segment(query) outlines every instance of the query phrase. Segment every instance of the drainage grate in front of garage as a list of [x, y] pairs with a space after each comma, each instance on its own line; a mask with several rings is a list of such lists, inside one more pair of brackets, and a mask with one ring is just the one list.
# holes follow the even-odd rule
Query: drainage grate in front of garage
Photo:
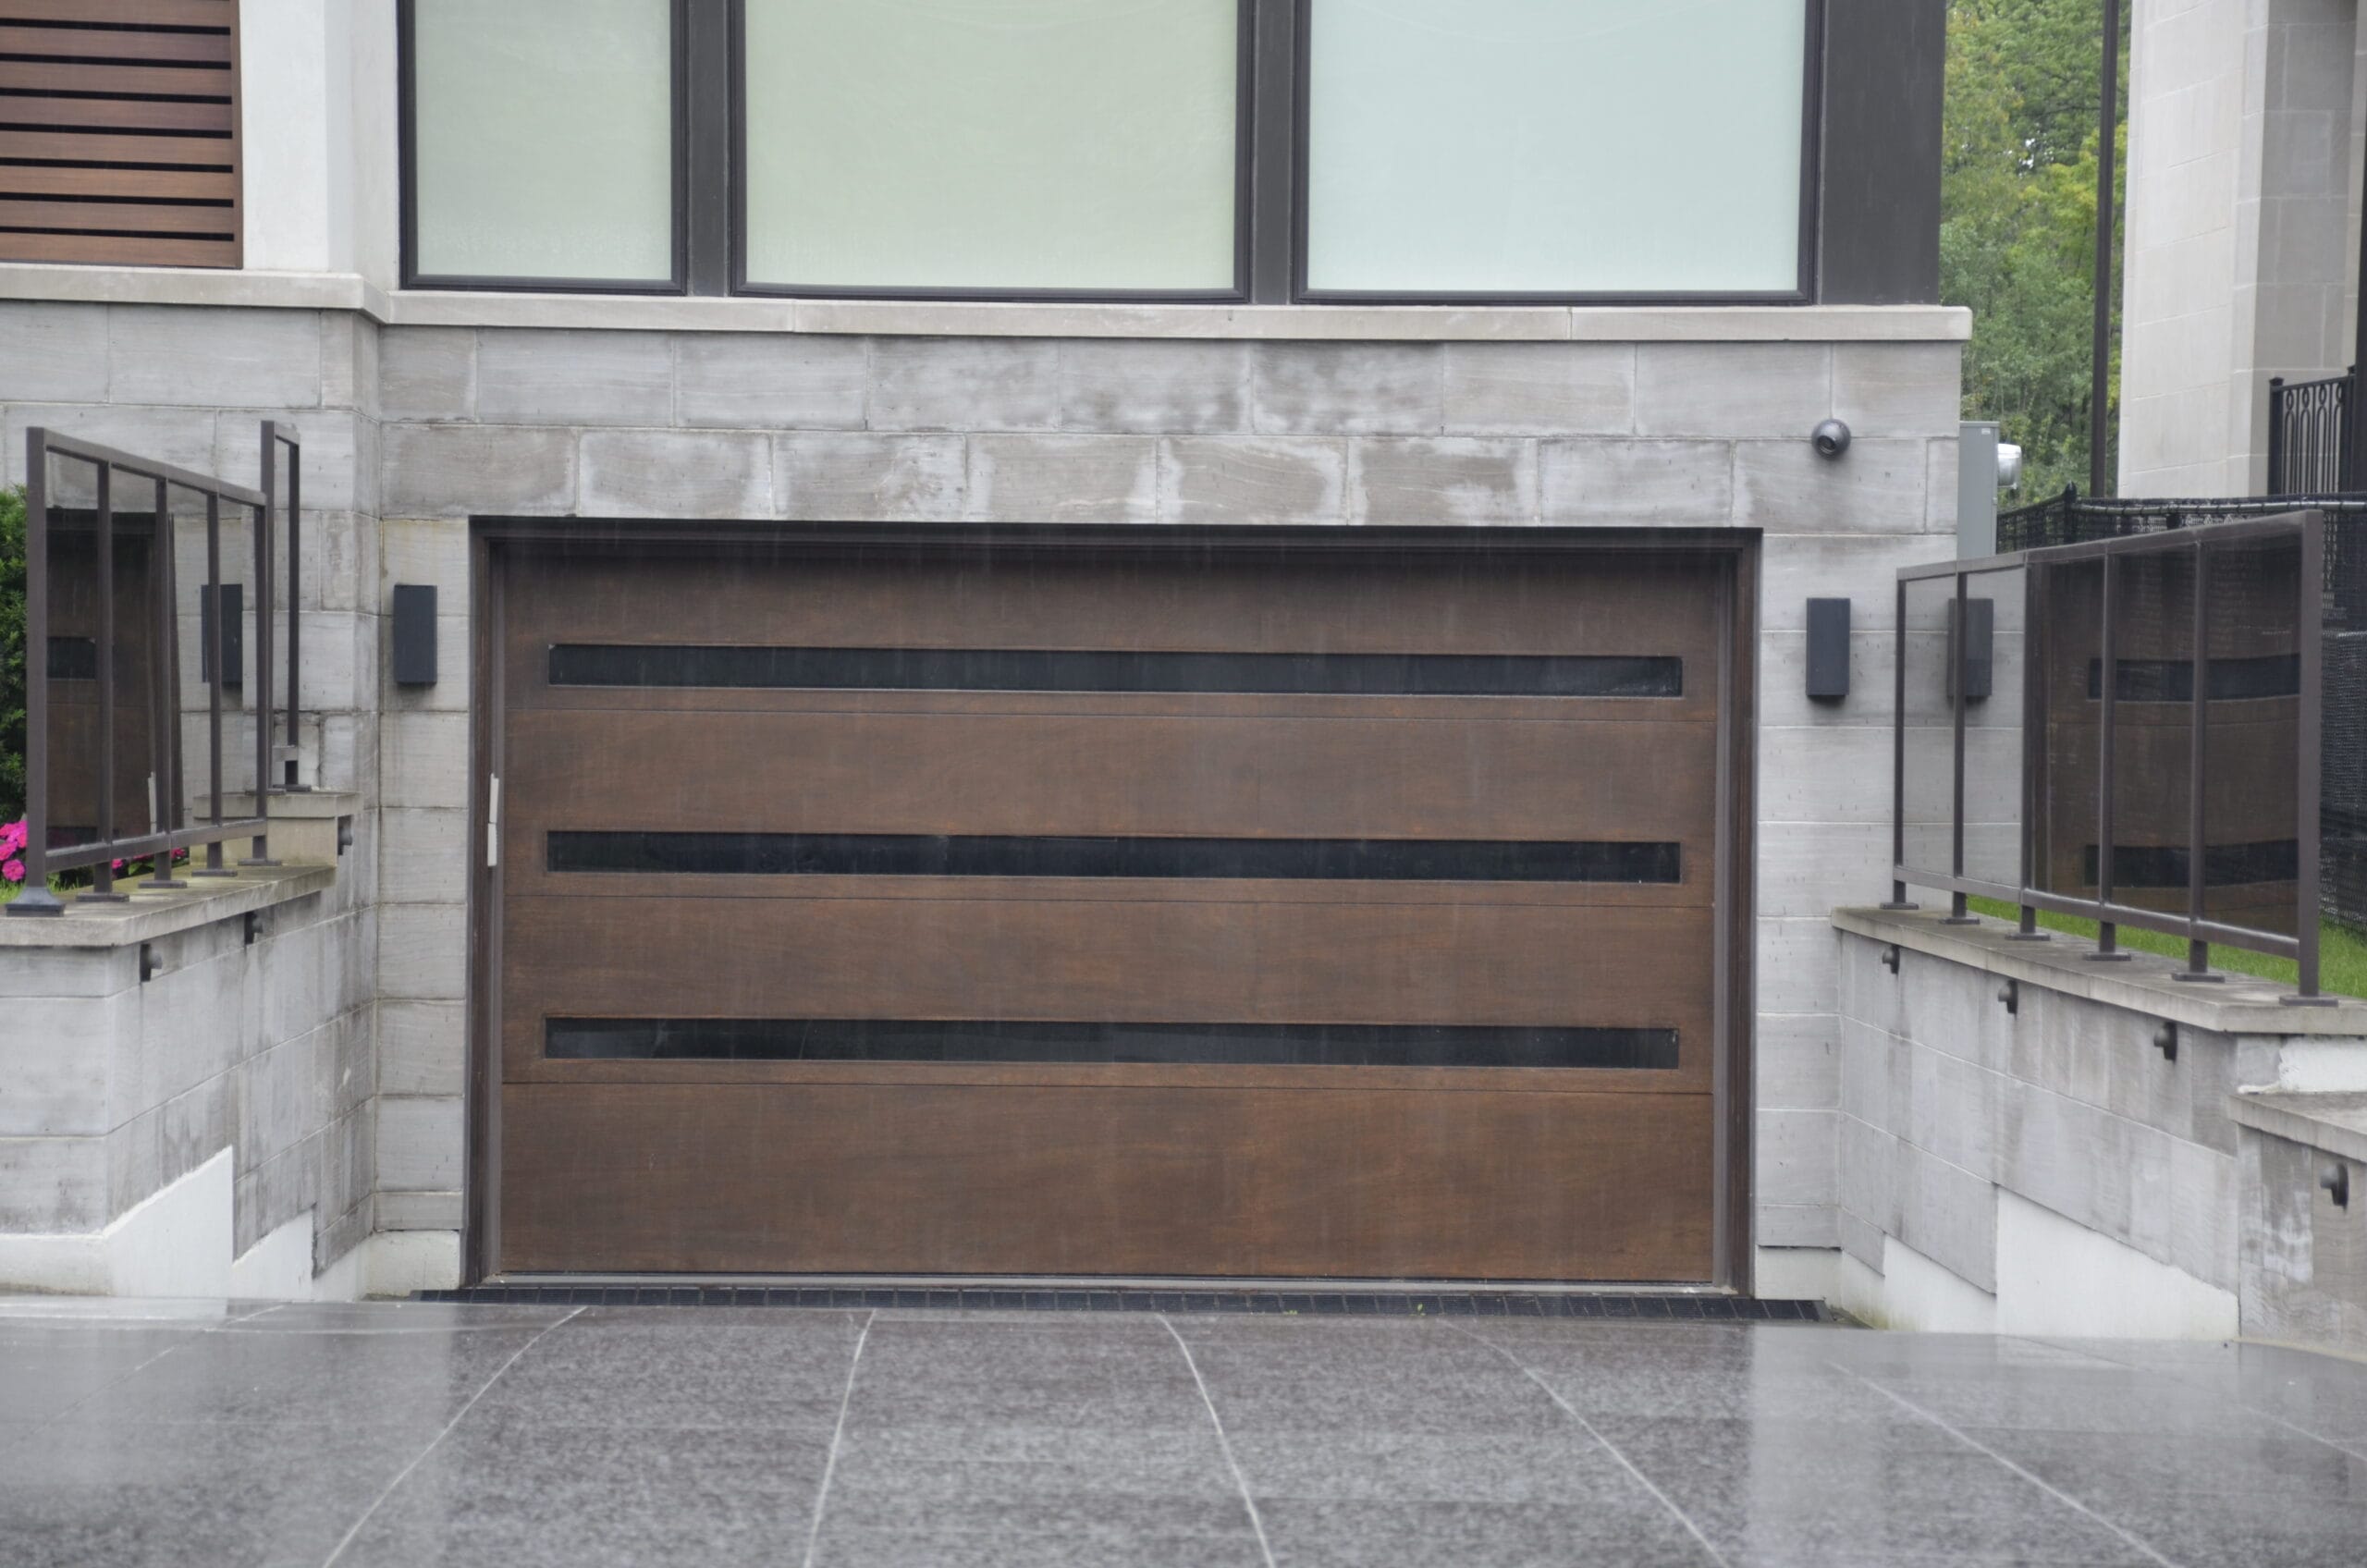
[[1216, 1313], [1390, 1317], [1472, 1317], [1724, 1322], [1843, 1322], [1821, 1302], [1669, 1293], [1485, 1292], [1223, 1290], [884, 1286], [798, 1286], [732, 1283], [659, 1283], [620, 1280], [576, 1281], [495, 1281], [456, 1290], [419, 1292], [416, 1299], [430, 1302], [602, 1305], [774, 1307], [983, 1311]]

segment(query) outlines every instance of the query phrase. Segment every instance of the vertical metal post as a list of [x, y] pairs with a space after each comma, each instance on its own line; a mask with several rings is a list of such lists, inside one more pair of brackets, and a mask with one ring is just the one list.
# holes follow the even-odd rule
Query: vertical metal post
[[154, 484], [154, 516], [148, 580], [152, 613], [152, 655], [149, 661], [152, 738], [150, 758], [154, 796], [153, 829], [166, 835], [166, 843], [156, 855], [146, 886], [153, 889], [177, 889], [188, 885], [173, 876], [175, 846], [172, 838], [181, 825], [177, 630], [174, 613], [176, 603], [176, 568], [168, 482], [159, 478]]
[[1907, 584], [1903, 579], [1896, 583], [1894, 675], [1893, 817], [1893, 873], [1892, 898], [1881, 907], [1894, 911], [1909, 911], [1919, 907], [1907, 899], [1907, 883], [1897, 878], [1897, 868], [1905, 865], [1905, 781], [1907, 619]]
[[2195, 932], [2206, 914], [2207, 809], [2207, 743], [2210, 695], [2208, 677], [2210, 620], [2208, 604], [2210, 550], [2199, 541], [2192, 552], [2190, 625], [2191, 651], [2191, 701], [2189, 770], [2189, 806], [2188, 830], [2189, 863], [2188, 964], [2174, 976], [2181, 981], [2206, 982], [2221, 978], [2209, 973], [2209, 943]]
[[[1953, 747], [1951, 872], [1960, 881], [1966, 873], [1967, 701], [1965, 658], [1967, 636], [1968, 574], [1960, 570], [1954, 574], [1955, 594], [1952, 602], [1947, 646], [1949, 676], [1946, 683], [1952, 708]], [[1959, 888], [1951, 893], [1950, 911], [1944, 923], [1953, 925], [1978, 925], [1978, 918], [1969, 913], [1967, 895]]]
[[[210, 672], [208, 693], [210, 820], [216, 829], [225, 821], [224, 792], [223, 707], [225, 685], [225, 635], [226, 606], [221, 579], [220, 523], [221, 497], [210, 490], [205, 494], [207, 572], [205, 591], [211, 612], [205, 617], [207, 641], [206, 660]], [[191, 873], [198, 877], [226, 877], [237, 875], [224, 864], [224, 846], [218, 835], [207, 841], [204, 864]]]
[[[94, 545], [97, 614], [96, 655], [98, 750], [96, 823], [97, 842], [106, 845], [116, 839], [116, 737], [115, 594], [112, 465], [101, 459], [95, 471], [96, 510]], [[128, 896], [115, 890], [112, 860], [104, 856], [92, 864], [93, 888], [78, 896], [77, 902], [116, 903], [128, 901]]]
[[[300, 586], [301, 446], [291, 439], [284, 443], [289, 450], [286, 515], [288, 534], [286, 552], [289, 609], [285, 737], [288, 753], [284, 768], [284, 789], [291, 793], [300, 790], [298, 759], [300, 627]], [[267, 463], [281, 441], [276, 422], [264, 422], [264, 447]]]
[[2113, 299], [2112, 272], [2114, 254], [2116, 159], [2118, 95], [2118, 46], [2120, 31], [2120, 0], [2103, 0], [2103, 38], [2098, 128], [2099, 132], [2091, 400], [2091, 495], [2109, 495], [2107, 471], [2109, 423], [2109, 359]]
[[2283, 451], [2285, 443], [2283, 428], [2286, 415], [2285, 377], [2272, 376], [2269, 381], [2265, 494], [2274, 496], [2290, 493], [2285, 481]]
[[48, 573], [47, 432], [40, 426], [27, 430], [26, 514], [25, 710], [26, 714], [26, 842], [21, 859], [26, 873], [22, 892], [4, 907], [8, 916], [58, 917], [64, 906], [48, 887], [48, 751], [49, 685], [47, 670], [48, 622]]
[[2320, 867], [2323, 718], [2324, 513], [2307, 512], [2301, 523], [2296, 623], [2300, 680], [2297, 767], [2297, 995], [2282, 999], [2296, 1005], [2333, 1005], [2334, 999], [2320, 995]]
[[2027, 893], [2036, 883], [2037, 850], [2037, 818], [2041, 806], [2040, 770], [2046, 760], [2044, 736], [2044, 686], [2041, 672], [2042, 611], [2042, 586], [2047, 568], [2031, 563], [2024, 569], [2022, 653], [2022, 747], [2020, 818], [2018, 839], [2020, 884], [2025, 893], [2013, 939], [2044, 941], [2052, 937], [2038, 929], [2036, 906], [2028, 901]]
[[[2107, 552], [2097, 557], [2101, 570], [2100, 706], [2098, 757], [2098, 836], [2097, 900], [2100, 905], [2111, 902], [2113, 885], [2117, 666], [2116, 654], [2116, 557]], [[2117, 925], [2100, 912], [2097, 950], [2086, 957], [2098, 962], [2126, 961], [2130, 956], [2117, 949]]]
[[272, 550], [275, 494], [273, 465], [266, 460], [262, 477], [263, 504], [255, 509], [254, 557], [256, 587], [254, 597], [255, 640], [253, 716], [254, 733], [253, 814], [261, 826], [251, 841], [250, 855], [239, 860], [242, 866], [267, 867], [279, 864], [268, 856], [268, 796], [271, 783], [270, 754], [274, 686], [272, 677], [273, 651], [271, 626], [274, 593]]

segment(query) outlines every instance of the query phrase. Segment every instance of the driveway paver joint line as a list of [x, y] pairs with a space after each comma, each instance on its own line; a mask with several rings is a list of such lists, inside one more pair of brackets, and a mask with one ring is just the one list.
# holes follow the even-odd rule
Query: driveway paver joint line
[[1940, 1416], [1862, 1374], [1830, 1361], [1825, 1365], [1876, 1391], [1920, 1419], [1929, 1422], [2066, 1505], [2107, 1528], [2146, 1557], [2166, 1568], [2182, 1567], [2135, 1534]]
[[[2285, 1428], [2323, 1447], [2329, 1448], [2349, 1459], [2367, 1461], [2367, 1442], [2354, 1446], [2352, 1441], [2330, 1438], [2244, 1400], [2238, 1400], [2238, 1408]], [[2142, 1374], [2168, 1376], [2177, 1381], [2195, 1387], [2204, 1386], [2180, 1367], [2148, 1366], [2144, 1363], [2105, 1354], [2091, 1345], [2077, 1353]], [[2052, 1349], [2067, 1347], [2052, 1345], [2045, 1340], [2023, 1336], [2020, 1341]]]
[[1551, 1401], [1602, 1449], [1684, 1526], [1718, 1568], [1732, 1568], [1725, 1558], [1693, 1520], [1600, 1430], [1533, 1369], [1503, 1347], [1458, 1324], [1449, 1326], [1502, 1357], [1543, 1391]]
[[[117, 1387], [120, 1387], [180, 1349], [191, 1341], [184, 1340], [169, 1344], [135, 1366], [81, 1397], [43, 1417], [40, 1425], [58, 1422]], [[191, 1339], [220, 1332], [277, 1310], [286, 1304], [274, 1304], [205, 1328]]]
[[864, 1350], [878, 1313], [875, 1310], [866, 1314], [853, 1349], [840, 1409], [816, 1497], [803, 1561], [804, 1568], [811, 1568], [816, 1558], [827, 1500], [842, 1443], [857, 1373]]
[[1208, 1415], [1220, 1451], [1239, 1489], [1266, 1568], [1276, 1568], [1276, 1561], [1245, 1472], [1241, 1467], [1190, 1346], [1163, 1312], [1158, 1318], [1178, 1345]]
[[324, 1568], [331, 1568], [382, 1505], [425, 1460], [500, 1378], [546, 1336], [582, 1314], [583, 1308], [577, 1308], [542, 1329], [500, 1365], [485, 1381], [460, 1408], [429, 1443], [402, 1468], [377, 1495], [324, 1560]]

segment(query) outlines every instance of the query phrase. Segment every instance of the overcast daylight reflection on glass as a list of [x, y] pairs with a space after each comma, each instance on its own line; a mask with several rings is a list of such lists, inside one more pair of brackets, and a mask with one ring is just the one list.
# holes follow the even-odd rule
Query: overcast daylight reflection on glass
[[1798, 288], [1807, 0], [1312, 0], [1308, 57], [1307, 286], [1317, 292], [1453, 293], [1786, 293]]

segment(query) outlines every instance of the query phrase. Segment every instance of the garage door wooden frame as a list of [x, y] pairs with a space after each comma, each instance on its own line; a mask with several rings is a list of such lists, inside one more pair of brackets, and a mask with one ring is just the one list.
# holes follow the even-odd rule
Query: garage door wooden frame
[[472, 661], [469, 806], [471, 862], [467, 914], [469, 1059], [462, 1272], [471, 1282], [488, 1278], [500, 1254], [502, 870], [483, 851], [494, 828], [488, 778], [500, 771], [503, 737], [504, 562], [514, 551], [660, 549], [723, 552], [758, 546], [770, 553], [900, 549], [936, 558], [1043, 553], [1152, 560], [1219, 552], [1253, 560], [1263, 555], [1327, 555], [1557, 557], [1598, 553], [1689, 555], [1720, 567], [1722, 692], [1718, 714], [1714, 970], [1723, 980], [1713, 998], [1713, 1285], [1745, 1294], [1751, 1291], [1754, 860], [1758, 550], [1757, 531], [1428, 528], [1346, 529], [1257, 527], [1122, 528], [1095, 525], [689, 523], [495, 518], [472, 520], [470, 594]]

